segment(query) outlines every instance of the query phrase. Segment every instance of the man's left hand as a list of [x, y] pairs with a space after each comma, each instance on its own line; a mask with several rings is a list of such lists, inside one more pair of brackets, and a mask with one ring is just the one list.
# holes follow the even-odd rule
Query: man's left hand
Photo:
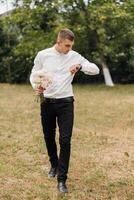
[[76, 73], [78, 70], [79, 72], [79, 70], [81, 66], [82, 65], [77, 64], [75, 65], [74, 65], [70, 67], [70, 71], [72, 75]]

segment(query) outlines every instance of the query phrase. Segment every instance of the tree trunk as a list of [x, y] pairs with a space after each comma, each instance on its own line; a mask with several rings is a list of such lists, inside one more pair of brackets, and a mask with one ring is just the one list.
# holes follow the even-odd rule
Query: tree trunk
[[112, 80], [110, 72], [108, 67], [103, 67], [102, 70], [103, 68], [103, 73], [105, 81], [105, 84], [108, 86], [114, 86], [114, 84]]
[[105, 59], [103, 55], [103, 54], [102, 50], [100, 53], [99, 51], [100, 59], [100, 60], [102, 67], [103, 72], [105, 83], [108, 87], [109, 86], [113, 87], [114, 85], [114, 83], [113, 83], [109, 68], [108, 67]]
[[105, 57], [103, 52], [103, 48], [99, 45], [101, 44], [98, 32], [96, 31], [98, 30], [94, 30], [94, 32], [96, 35], [96, 47], [97, 45], [100, 61], [100, 63], [102, 66], [103, 73], [105, 82], [106, 85], [109, 86], [113, 87], [114, 85], [114, 83], [113, 83], [109, 68], [108, 67]]

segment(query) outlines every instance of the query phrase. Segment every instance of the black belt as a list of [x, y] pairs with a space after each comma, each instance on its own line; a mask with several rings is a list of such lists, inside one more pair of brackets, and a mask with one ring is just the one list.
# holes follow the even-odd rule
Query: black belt
[[68, 102], [73, 102], [74, 100], [73, 96], [69, 97], [61, 98], [55, 99], [57, 98], [48, 98], [44, 97], [44, 102], [49, 103], [55, 103]]

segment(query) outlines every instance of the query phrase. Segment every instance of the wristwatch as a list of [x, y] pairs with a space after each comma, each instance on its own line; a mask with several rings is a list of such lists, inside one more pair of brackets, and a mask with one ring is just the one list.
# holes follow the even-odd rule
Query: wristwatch
[[78, 65], [81, 67], [76, 67], [77, 71], [80, 71], [82, 69], [82, 65], [80, 64]]
[[82, 65], [80, 63], [80, 67], [79, 70], [83, 69], [82, 68]]

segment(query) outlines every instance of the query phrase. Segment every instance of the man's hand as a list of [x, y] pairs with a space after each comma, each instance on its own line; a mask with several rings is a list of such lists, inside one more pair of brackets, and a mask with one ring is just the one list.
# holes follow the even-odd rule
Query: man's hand
[[44, 91], [46, 89], [40, 86], [39, 87], [35, 89], [35, 93], [38, 95], [42, 94]]
[[70, 71], [72, 75], [76, 73], [78, 70], [79, 72], [79, 70], [81, 67], [81, 65], [77, 64], [75, 65], [74, 65], [70, 67]]

